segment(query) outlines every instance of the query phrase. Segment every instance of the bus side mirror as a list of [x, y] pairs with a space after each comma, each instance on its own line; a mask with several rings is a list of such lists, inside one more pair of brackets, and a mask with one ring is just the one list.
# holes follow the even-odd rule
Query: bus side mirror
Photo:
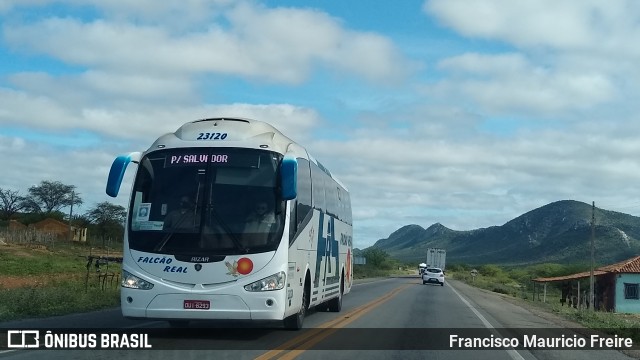
[[281, 164], [280, 175], [281, 179], [281, 196], [283, 200], [291, 200], [297, 198], [297, 161], [295, 157], [289, 155], [285, 155]]
[[135, 152], [128, 155], [122, 155], [117, 157], [112, 164], [108, 177], [106, 188], [106, 194], [112, 197], [117, 197], [127, 166], [131, 161], [138, 163], [141, 157], [141, 152]]

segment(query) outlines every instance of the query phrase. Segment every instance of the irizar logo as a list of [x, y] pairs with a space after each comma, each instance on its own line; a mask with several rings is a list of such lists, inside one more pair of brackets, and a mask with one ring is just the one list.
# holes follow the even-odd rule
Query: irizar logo
[[192, 256], [190, 262], [209, 262], [209, 257], [206, 257]]
[[196, 271], [200, 271], [202, 269], [202, 265], [200, 264], [195, 264], [194, 267]]

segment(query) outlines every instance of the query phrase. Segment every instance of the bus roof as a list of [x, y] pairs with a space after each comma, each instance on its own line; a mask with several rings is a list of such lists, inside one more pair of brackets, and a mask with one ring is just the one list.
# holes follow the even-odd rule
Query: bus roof
[[214, 118], [205, 118], [185, 123], [174, 132], [161, 135], [146, 152], [162, 148], [193, 147], [208, 147], [212, 146], [227, 147], [242, 147], [268, 149], [283, 154], [292, 151], [298, 157], [308, 158], [346, 190], [348, 190], [329, 170], [308, 153], [306, 149], [283, 134], [273, 126], [263, 121], [239, 117], [218, 117]]

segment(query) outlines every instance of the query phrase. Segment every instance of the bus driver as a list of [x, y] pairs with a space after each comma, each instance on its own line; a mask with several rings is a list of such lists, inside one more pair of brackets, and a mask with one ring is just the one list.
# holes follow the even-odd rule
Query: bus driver
[[165, 218], [163, 228], [164, 230], [171, 229], [192, 229], [198, 226], [197, 220], [195, 214], [195, 209], [194, 205], [189, 196], [186, 195], [181, 197], [179, 204], [179, 208], [169, 212]]
[[244, 236], [254, 245], [266, 245], [270, 231], [272, 226], [275, 222], [275, 216], [273, 212], [268, 210], [268, 206], [266, 201], [258, 201], [253, 212], [248, 217], [244, 229]]

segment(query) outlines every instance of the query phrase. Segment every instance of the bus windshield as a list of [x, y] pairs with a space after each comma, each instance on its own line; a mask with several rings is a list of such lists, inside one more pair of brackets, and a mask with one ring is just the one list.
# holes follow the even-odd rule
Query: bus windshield
[[131, 249], [147, 252], [178, 255], [206, 254], [211, 255], [228, 255], [271, 251], [276, 249], [282, 236], [284, 221], [284, 202], [277, 196], [277, 170], [283, 155], [264, 150], [235, 148], [180, 148], [159, 150], [148, 154], [141, 159], [134, 183], [129, 215], [128, 241]]

